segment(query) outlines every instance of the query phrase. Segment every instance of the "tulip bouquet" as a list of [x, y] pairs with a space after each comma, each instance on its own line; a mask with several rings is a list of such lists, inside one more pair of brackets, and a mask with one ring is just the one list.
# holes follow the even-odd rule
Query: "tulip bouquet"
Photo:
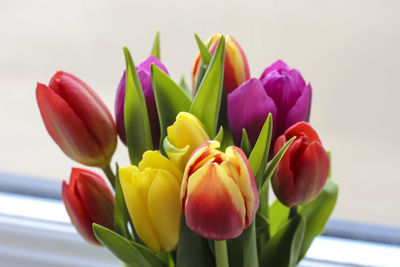
[[[191, 90], [183, 78], [179, 84], [170, 79], [167, 69], [160, 61], [159, 37], [157, 33], [151, 56], [138, 66], [134, 65], [130, 52], [124, 47], [126, 67], [116, 93], [115, 110], [115, 121], [98, 95], [83, 81], [71, 74], [60, 71], [55, 74], [48, 85], [38, 83], [36, 90], [37, 102], [45, 125], [49, 134], [67, 156], [82, 164], [102, 169], [109, 183], [96, 173], [82, 168], [73, 168], [69, 184], [64, 181], [62, 187], [62, 197], [71, 221], [81, 235], [90, 243], [105, 246], [127, 266], [218, 266], [295, 266], [304, 257], [314, 238], [321, 233], [335, 205], [338, 192], [337, 184], [329, 177], [330, 158], [317, 133], [309, 123], [311, 103], [311, 84], [306, 84], [298, 70], [290, 67], [280, 60], [265, 69], [260, 78], [251, 78], [246, 56], [237, 42], [230, 36], [215, 35], [204, 43], [195, 35], [200, 52], [194, 64]], [[127, 148], [132, 166], [110, 166], [116, 148], [118, 135]], [[269, 203], [270, 185], [276, 197], [275, 202]]]

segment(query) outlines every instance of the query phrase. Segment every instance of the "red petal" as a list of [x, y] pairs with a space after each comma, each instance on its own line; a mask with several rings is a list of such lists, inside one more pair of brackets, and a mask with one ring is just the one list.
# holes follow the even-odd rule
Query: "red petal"
[[321, 143], [321, 142], [316, 131], [312, 128], [310, 124], [305, 122], [298, 122], [285, 131], [284, 135], [285, 135], [287, 140], [288, 140], [294, 136], [298, 137], [303, 136], [306, 143], [309, 144], [314, 141]]
[[304, 152], [299, 162], [299, 167], [295, 175], [295, 180], [294, 182], [296, 186], [298, 194], [298, 203], [303, 204], [307, 203], [316, 198], [321, 191], [326, 182], [328, 177], [329, 167], [329, 158], [327, 153], [320, 143], [316, 142], [312, 142], [307, 148]]
[[52, 138], [69, 157], [81, 163], [92, 166], [100, 166], [104, 164], [105, 160], [103, 152], [97, 143], [93, 138], [81, 120], [64, 100], [45, 85], [38, 83], [37, 86], [36, 93], [38, 105], [46, 128]]
[[67, 185], [65, 181], [63, 181], [62, 188], [62, 197], [63, 201], [72, 223], [81, 236], [88, 242], [93, 244], [100, 245], [99, 241], [95, 237], [92, 230], [92, 223], [89, 217], [87, 212], [83, 206], [79, 198], [75, 194], [75, 190], [73, 181], [70, 185]]

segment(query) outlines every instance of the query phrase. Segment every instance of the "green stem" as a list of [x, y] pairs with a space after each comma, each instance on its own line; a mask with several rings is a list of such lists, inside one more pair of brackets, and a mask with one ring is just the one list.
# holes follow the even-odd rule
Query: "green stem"
[[221, 240], [223, 241], [215, 241], [215, 245], [216, 263], [216, 267], [229, 267], [226, 240]]
[[103, 168], [102, 169], [105, 174], [107, 177], [113, 188], [115, 188], [115, 176], [110, 166], [110, 164], [107, 165]]
[[297, 215], [298, 214], [297, 210], [297, 206], [294, 206], [290, 208], [289, 216], [289, 220], [290, 219]]

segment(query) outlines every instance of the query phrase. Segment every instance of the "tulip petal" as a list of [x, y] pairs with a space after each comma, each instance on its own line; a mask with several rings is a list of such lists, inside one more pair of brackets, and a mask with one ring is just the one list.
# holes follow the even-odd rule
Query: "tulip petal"
[[100, 245], [99, 241], [96, 238], [93, 233], [91, 225], [92, 225], [92, 221], [90, 219], [87, 211], [78, 197], [76, 193], [75, 182], [71, 181], [69, 185], [63, 180], [62, 187], [62, 197], [63, 201], [72, 223], [81, 236], [88, 242], [92, 244]]
[[276, 70], [279, 69], [285, 68], [289, 68], [289, 67], [284, 61], [279, 59], [280, 60], [278, 60], [265, 69], [260, 78], [260, 80], [264, 80], [271, 72]]
[[153, 55], [151, 55], [143, 62], [137, 67], [140, 68], [150, 73], [151, 67], [152, 64], [156, 65], [159, 68], [168, 75], [170, 75], [169, 74], [166, 68], [161, 62], [159, 59], [158, 59]]
[[314, 141], [307, 147], [298, 163], [298, 168], [296, 172], [294, 183], [295, 183], [297, 189], [298, 197], [299, 204], [305, 204], [311, 201], [318, 196], [322, 189], [325, 184], [328, 177], [329, 167], [329, 158], [327, 153], [319, 142]]
[[113, 217], [110, 217], [109, 214], [113, 214], [114, 206], [114, 198], [110, 190], [104, 181], [96, 174], [87, 170], [75, 168], [72, 169], [71, 179], [76, 176], [76, 185], [77, 193], [79, 198], [83, 204], [88, 214], [91, 221], [101, 225], [108, 228], [112, 230], [113, 228]]
[[237, 182], [241, 192], [244, 198], [246, 207], [246, 221], [245, 228], [247, 228], [253, 220], [257, 210], [259, 206], [259, 195], [256, 184], [254, 176], [246, 156], [242, 150], [237, 147], [228, 147], [226, 150], [226, 154], [229, 158], [229, 161], [235, 165], [236, 169], [241, 171], [237, 177]]
[[38, 105], [46, 128], [50, 135], [67, 156], [83, 164], [91, 166], [102, 166], [106, 160], [102, 149], [90, 133], [82, 120], [78, 117], [74, 111], [65, 100], [48, 87], [46, 85], [38, 83], [37, 86], [36, 93]]
[[303, 137], [307, 143], [311, 143], [313, 141], [321, 142], [317, 133], [308, 123], [304, 122], [298, 122], [285, 131], [285, 135], [286, 139], [289, 139], [294, 136], [301, 137]]
[[274, 101], [268, 96], [259, 80], [253, 78], [244, 83], [228, 96], [228, 118], [233, 137], [235, 144], [240, 145], [242, 133], [242, 129], [246, 129], [250, 140], [251, 144], [254, 145], [265, 121], [269, 113], [272, 113], [275, 122], [276, 111], [277, 111]]
[[148, 151], [143, 154], [143, 158], [139, 164], [139, 169], [142, 171], [148, 168], [161, 169], [171, 173], [177, 180], [179, 184], [181, 183], [183, 174], [182, 173], [176, 165], [174, 164], [167, 158], [162, 155], [157, 151]]
[[286, 117], [286, 122], [285, 127], [286, 129], [290, 127], [296, 123], [300, 121], [304, 121], [308, 122], [309, 121], [311, 106], [312, 93], [311, 86], [309, 83], [304, 89], [304, 90], [301, 96], [299, 97], [294, 105], [289, 111]]
[[181, 214], [181, 204], [179, 194], [180, 186], [175, 177], [168, 172], [160, 169], [157, 173], [149, 190], [148, 195], [148, 201], [147, 203], [150, 217], [156, 233], [159, 239], [162, 250], [169, 251], [173, 251], [177, 245], [179, 237]]
[[58, 71], [52, 78], [49, 84], [49, 88], [62, 98], [74, 112], [82, 121], [92, 138], [98, 145], [106, 156], [112, 155], [116, 147], [117, 140], [116, 133], [116, 128], [113, 119], [106, 106], [97, 94], [84, 82], [78, 78], [66, 72]]
[[204, 165], [189, 177], [187, 189], [187, 196], [184, 208], [186, 218], [186, 222], [190, 229], [208, 239], [221, 240], [231, 239], [237, 237], [243, 230], [245, 223], [245, 204], [239, 188], [233, 178], [228, 176], [222, 167], [215, 163], [210, 162]]
[[161, 245], [153, 226], [148, 209], [148, 193], [154, 177], [157, 171], [155, 170], [147, 169], [140, 173], [138, 168], [134, 166], [130, 166], [125, 168], [121, 168], [119, 171], [120, 179], [126, 204], [131, 218], [134, 224], [135, 229], [141, 239], [145, 243], [152, 249], [155, 251], [161, 251]]

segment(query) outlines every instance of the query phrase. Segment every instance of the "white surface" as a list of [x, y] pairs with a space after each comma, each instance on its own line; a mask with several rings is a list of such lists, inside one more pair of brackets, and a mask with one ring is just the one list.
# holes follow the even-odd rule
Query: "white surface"
[[[249, 59], [252, 76], [258, 77], [266, 66], [281, 58], [294, 67], [298, 68], [313, 87], [313, 104], [311, 120], [327, 149], [333, 152], [333, 176], [340, 183], [340, 195], [334, 218], [400, 226], [400, 213], [392, 210], [393, 203], [400, 203], [400, 188], [398, 166], [400, 160], [398, 136], [400, 129], [398, 100], [400, 96], [398, 77], [400, 69], [400, 2], [395, 0], [378, 1], [372, 0], [348, 0], [328, 1], [312, 0], [284, 1], [270, 0], [249, 1], [223, 0], [184, 1], [174, 0], [153, 1], [71, 0], [1, 0], [0, 5], [0, 147], [0, 170], [56, 179], [68, 179], [71, 166], [78, 165], [64, 156], [45, 131], [35, 100], [35, 85], [37, 81], [47, 83], [56, 70], [66, 70], [82, 78], [96, 90], [112, 111], [115, 91], [124, 67], [122, 45], [129, 46], [136, 64], [145, 59], [150, 52], [155, 32], [160, 29], [162, 59], [175, 81], [184, 73], [189, 80], [192, 63], [198, 51], [192, 33], [198, 33], [204, 40], [217, 31], [233, 35], [242, 46]], [[116, 158], [122, 167], [128, 163], [128, 156], [121, 144]]]
[[[22, 197], [18, 195], [0, 193], [0, 203], [16, 203], [11, 210], [10, 205], [0, 205], [0, 266], [56, 266], [109, 266], [118, 266], [118, 261], [106, 249], [87, 245], [77, 234], [75, 230], [69, 223], [69, 219], [61, 201], [45, 200], [33, 197]], [[306, 258], [299, 267], [312, 267], [316, 266], [325, 267], [335, 266], [396, 267], [400, 266], [400, 247], [395, 246], [330, 237], [321, 236], [316, 238], [309, 250]]]

